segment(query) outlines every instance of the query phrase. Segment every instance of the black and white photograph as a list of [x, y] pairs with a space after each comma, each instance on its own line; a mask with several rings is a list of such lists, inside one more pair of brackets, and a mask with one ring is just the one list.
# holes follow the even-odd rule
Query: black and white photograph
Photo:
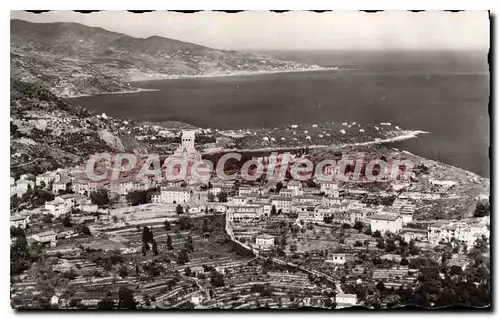
[[267, 310], [412, 309], [417, 312], [456, 306], [477, 310], [491, 308], [490, 175], [490, 122], [491, 13], [487, 11], [332, 11], [243, 11], [239, 12], [111, 11], [10, 11], [10, 306], [16, 310]]

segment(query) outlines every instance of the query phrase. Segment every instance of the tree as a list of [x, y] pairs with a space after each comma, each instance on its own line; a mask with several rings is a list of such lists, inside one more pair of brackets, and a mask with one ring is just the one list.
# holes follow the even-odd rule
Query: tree
[[369, 226], [365, 231], [364, 233], [367, 235], [372, 235], [371, 227]]
[[101, 208], [107, 205], [109, 205], [110, 201], [108, 194], [108, 192], [104, 190], [100, 190], [96, 192], [91, 192], [90, 195], [91, 202]]
[[189, 234], [188, 236], [185, 243], [185, 249], [190, 252], [194, 251], [193, 241], [191, 236]]
[[385, 247], [384, 241], [382, 240], [378, 240], [376, 247], [380, 249], [384, 249]]
[[276, 215], [277, 213], [276, 206], [274, 205], [272, 205], [270, 213], [270, 215]]
[[184, 216], [179, 219], [180, 229], [181, 230], [188, 230], [192, 228], [193, 224], [191, 220], [191, 218]]
[[170, 236], [171, 235], [167, 235], [167, 248], [168, 250], [172, 250], [173, 248], [172, 244], [172, 240]]
[[207, 197], [208, 202], [214, 202], [215, 200], [215, 196], [212, 192], [208, 192]]
[[415, 243], [412, 239], [409, 243], [409, 250], [410, 254], [416, 256], [414, 255], [419, 255], [419, 251], [418, 247], [415, 246]]
[[90, 236], [91, 234], [89, 227], [85, 225], [84, 225], [79, 228], [79, 233], [85, 235]]
[[66, 227], [71, 227], [73, 226], [71, 222], [71, 216], [68, 214], [67, 214], [63, 217], [62, 222], [62, 224]]
[[128, 193], [126, 197], [128, 202], [133, 206], [141, 205], [144, 204], [149, 203], [151, 200], [151, 196], [149, 192], [144, 190], [140, 190], [138, 191], [133, 191]]
[[120, 277], [124, 278], [128, 276], [128, 271], [126, 267], [125, 266], [121, 266], [119, 269], [118, 274]]
[[179, 253], [177, 257], [177, 263], [181, 265], [186, 263], [189, 262], [189, 257], [188, 253], [186, 249], [182, 249]]
[[364, 228], [364, 224], [360, 221], [356, 221], [353, 227], [354, 229], [358, 230], [362, 230]]
[[404, 258], [402, 258], [401, 263], [400, 261], [401, 266], [408, 266], [409, 264], [409, 263], [408, 259]]
[[478, 203], [475, 209], [474, 213], [474, 217], [480, 217], [489, 216], [490, 214], [490, 207], [489, 203]]
[[381, 232], [378, 230], [373, 233], [373, 237], [380, 238], [382, 237]]
[[116, 215], [113, 215], [112, 218], [113, 223], [118, 223], [119, 219]]
[[354, 247], [362, 247], [363, 245], [364, 244], [360, 241], [358, 240], [354, 243]]
[[119, 296], [118, 309], [136, 309], [136, 301], [135, 301], [131, 290], [125, 287], [121, 287], [119, 290]]
[[170, 231], [171, 230], [171, 226], [168, 220], [165, 220], [164, 223], [164, 228], [166, 231]]
[[282, 182], [278, 182], [276, 185], [276, 193], [279, 193], [280, 191], [283, 187], [283, 186]]
[[379, 291], [383, 291], [385, 290], [385, 286], [384, 282], [380, 281], [379, 281], [376, 286], [376, 287]]
[[176, 208], [176, 212], [179, 216], [180, 215], [184, 213], [184, 209], [183, 208], [179, 203]]
[[344, 223], [342, 226], [343, 229], [350, 229], [351, 227], [348, 223]]
[[186, 267], [184, 270], [185, 277], [186, 276], [191, 277], [193, 275], [192, 271], [190, 267]]
[[45, 214], [42, 219], [43, 222], [46, 223], [52, 223], [53, 221], [53, 215], [51, 214]]
[[158, 252], [156, 240], [153, 240], [152, 247], [152, 251], [155, 256], [158, 256], [159, 253]]
[[220, 287], [224, 286], [224, 282], [223, 277], [220, 273], [215, 270], [214, 269], [211, 273], [211, 277], [210, 282], [212, 286], [216, 287]]
[[333, 221], [333, 217], [331, 216], [324, 216], [323, 221], [323, 222], [327, 224], [331, 224]]
[[395, 241], [392, 239], [387, 239], [386, 242], [386, 246], [385, 248], [387, 252], [391, 252], [395, 250], [396, 248]]
[[146, 225], [143, 229], [142, 239], [143, 241], [143, 245], [153, 244], [154, 238], [153, 234], [149, 227], [147, 226]]
[[226, 192], [222, 191], [217, 194], [217, 198], [219, 202], [227, 202], [227, 198], [228, 196]]
[[97, 309], [102, 310], [110, 310], [114, 308], [114, 303], [112, 299], [108, 297], [107, 297], [103, 299], [97, 304]]

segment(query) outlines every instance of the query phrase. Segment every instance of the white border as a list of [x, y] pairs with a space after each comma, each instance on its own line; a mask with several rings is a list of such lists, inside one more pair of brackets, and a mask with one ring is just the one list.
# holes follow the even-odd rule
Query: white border
[[[48, 8], [62, 10], [70, 10], [76, 8], [80, 10], [90, 10], [94, 9], [109, 10], [139, 9], [170, 10], [270, 10], [274, 9], [285, 10], [408, 10], [416, 9], [423, 10], [491, 10], [493, 15], [500, 14], [498, 8], [500, 1], [496, 0], [440, 0], [422, 0], [418, 1], [410, 0], [358, 0], [277, 0], [273, 1], [255, 0], [251, 1], [217, 0], [152, 1], [148, 0], [137, 1], [129, 0], [112, 1], [92, 0], [78, 1], [37, 0], [19, 0], [8, 3], [2, 0], [2, 10], [0, 16], [2, 20], [1, 36], [2, 40], [1, 61], [4, 72], [1, 81], [0, 90], [3, 104], [0, 108], [2, 125], [0, 125], [0, 139], [3, 152], [0, 157], [1, 163], [0, 178], [2, 190], [1, 195], [2, 210], [6, 216], [9, 211], [9, 190], [7, 183], [9, 160], [9, 126], [7, 122], [9, 115], [9, 76], [10, 63], [9, 26], [10, 10], [42, 10]], [[3, 236], [0, 255], [4, 261], [1, 265], [2, 271], [0, 289], [0, 313], [9, 317], [19, 316], [10, 307], [10, 291], [9, 265], [7, 259], [9, 255], [9, 228], [5, 218]], [[240, 316], [277, 316], [298, 317], [304, 315], [304, 312], [269, 313], [257, 312], [238, 313], [232, 312], [195, 312], [183, 313], [175, 312], [165, 313], [151, 312], [147, 316], [198, 316], [213, 317], [233, 315]], [[71, 315], [84, 316], [138, 316], [146, 313], [127, 314], [122, 312], [108, 313], [79, 312]], [[24, 318], [37, 318], [41, 316], [53, 318], [60, 318], [68, 314], [67, 312], [55, 313], [37, 312], [23, 313]], [[422, 312], [407, 313], [381, 312], [374, 314], [364, 312], [359, 315], [370, 317], [380, 315], [385, 316], [389, 315], [420, 316]], [[454, 317], [457, 313], [429, 312], [424, 313], [432, 317]], [[352, 316], [352, 313], [317, 313], [306, 314], [312, 317], [329, 315], [342, 316]], [[493, 304], [498, 308], [498, 288], [495, 284]], [[465, 315], [482, 316], [489, 315], [486, 313], [467, 313], [461, 312]], [[495, 140], [500, 139], [499, 129], [494, 129]], [[492, 180], [498, 181], [499, 174], [496, 168]], [[498, 218], [494, 218], [494, 230], [498, 229]], [[493, 198], [500, 198], [497, 186]], [[498, 256], [498, 245], [494, 244], [495, 256]], [[496, 44], [499, 36], [493, 32]], [[499, 84], [494, 80], [496, 90]], [[493, 279], [497, 278], [499, 274], [495, 273]], [[495, 53], [495, 61], [499, 55]], [[496, 160], [497, 166], [500, 161]]]

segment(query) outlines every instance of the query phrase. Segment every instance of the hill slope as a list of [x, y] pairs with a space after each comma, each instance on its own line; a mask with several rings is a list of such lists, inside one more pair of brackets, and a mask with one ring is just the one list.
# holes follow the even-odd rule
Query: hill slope
[[145, 147], [128, 134], [120, 134], [116, 127], [115, 119], [96, 115], [85, 109], [68, 103], [47, 90], [37, 85], [11, 79], [11, 173], [17, 174], [30, 172], [34, 173], [56, 168], [70, 166], [81, 163], [92, 154], [99, 152], [118, 152], [123, 151], [132, 152], [145, 151]]
[[11, 76], [20, 78], [25, 81], [40, 83], [50, 88], [52, 92], [60, 96], [73, 96], [83, 94], [94, 94], [104, 92], [116, 92], [133, 89], [127, 81], [185, 76], [218, 75], [239, 72], [283, 71], [318, 67], [292, 62], [284, 62], [268, 57], [231, 51], [217, 50], [202, 46], [157, 36], [145, 38], [136, 38], [123, 34], [75, 23], [32, 23], [20, 20], [11, 20]]

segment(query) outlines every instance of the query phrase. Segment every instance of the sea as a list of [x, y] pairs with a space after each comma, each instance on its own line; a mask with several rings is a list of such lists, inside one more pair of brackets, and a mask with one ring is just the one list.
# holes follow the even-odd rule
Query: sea
[[86, 97], [72, 98], [70, 102], [97, 112], [103, 112], [114, 117], [151, 121], [178, 120], [202, 127], [229, 129], [268, 127], [289, 124], [308, 124], [324, 122], [355, 122], [365, 125], [376, 125], [382, 122], [389, 122], [404, 129], [426, 131], [430, 133], [412, 139], [391, 143], [390, 147], [406, 150], [417, 155], [436, 160], [471, 171], [485, 177], [490, 177], [489, 153], [490, 137], [490, 121], [488, 109], [490, 89], [490, 78], [486, 52], [470, 51], [261, 51], [257, 52], [282, 59], [315, 64], [336, 69], [327, 71], [298, 72], [222, 77], [145, 81], [132, 83], [137, 87], [156, 90], [129, 94], [105, 94]]

